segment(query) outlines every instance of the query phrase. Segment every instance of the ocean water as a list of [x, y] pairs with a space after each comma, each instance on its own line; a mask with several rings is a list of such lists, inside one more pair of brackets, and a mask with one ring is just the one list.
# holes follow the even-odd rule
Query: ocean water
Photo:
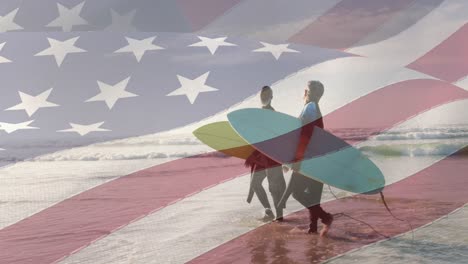
[[[77, 146], [75, 142], [58, 141], [40, 142], [21, 142], [7, 146], [8, 151], [1, 151], [0, 164], [4, 165], [12, 162], [31, 161], [90, 161], [133, 160], [153, 160], [187, 157], [213, 151], [188, 133], [164, 133], [121, 140], [109, 140], [105, 142], [91, 145], [82, 148]], [[334, 130], [330, 132], [352, 144], [364, 141], [366, 143], [360, 143], [356, 146], [369, 156], [392, 156], [399, 157], [404, 156], [409, 157], [422, 156], [447, 156], [459, 150], [468, 142], [468, 125], [446, 125], [442, 127], [418, 128], [405, 128], [393, 129], [373, 136], [371, 132], [379, 129], [364, 129], [350, 128]], [[49, 153], [31, 158], [27, 158], [32, 153]], [[71, 151], [56, 151], [61, 148], [73, 149]], [[458, 155], [465, 155], [468, 153], [464, 152]]]
[[[29, 159], [4, 154], [4, 162], [15, 160], [20, 162], [0, 168], [0, 228], [6, 227], [76, 194], [139, 170], [180, 158], [212, 151], [188, 134], [168, 134], [141, 137], [107, 142], [84, 147], [75, 147], [65, 151], [55, 151], [56, 144], [47, 145], [30, 143], [22, 152], [48, 149], [50, 153]], [[215, 247], [264, 224], [260, 219], [262, 215], [262, 208], [256, 199], [250, 204], [244, 203], [250, 175], [245, 175], [193, 195], [137, 221], [99, 240], [62, 260], [61, 263], [184, 263]], [[344, 129], [331, 132], [351, 142], [366, 140], [356, 145], [384, 171], [387, 183], [397, 182], [468, 145], [468, 126], [457, 125], [426, 129], [404, 128], [390, 131], [368, 138], [368, 131], [360, 129]], [[331, 263], [465, 263], [468, 245], [468, 208], [464, 207], [450, 215], [414, 231], [415, 240], [410, 233], [354, 251], [329, 261]], [[292, 213], [303, 208], [291, 198], [286, 213]], [[335, 199], [328, 188], [324, 188], [323, 201]], [[340, 197], [354, 195], [332, 188], [333, 192]], [[468, 162], [468, 154], [461, 151], [457, 159]]]

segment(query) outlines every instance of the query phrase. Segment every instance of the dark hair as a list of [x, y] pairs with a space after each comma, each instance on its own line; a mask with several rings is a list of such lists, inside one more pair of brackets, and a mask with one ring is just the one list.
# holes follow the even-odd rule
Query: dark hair
[[272, 90], [271, 87], [267, 86], [263, 86], [261, 90], [261, 93], [263, 93], [267, 91], [268, 90]]

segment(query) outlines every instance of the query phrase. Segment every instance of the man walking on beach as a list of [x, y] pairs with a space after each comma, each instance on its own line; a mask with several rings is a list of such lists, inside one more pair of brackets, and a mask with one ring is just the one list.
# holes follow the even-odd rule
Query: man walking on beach
[[[247, 201], [250, 203], [254, 193], [256, 194], [265, 209], [264, 221], [269, 221], [275, 219], [275, 217], [273, 213], [265, 191], [262, 185], [263, 180], [267, 177], [269, 186], [269, 190], [272, 196], [276, 212], [276, 220], [281, 221], [283, 220], [283, 215], [284, 203], [282, 206], [278, 206], [286, 187], [286, 185], [281, 167], [281, 164], [277, 163], [264, 155], [257, 151], [254, 151], [246, 161], [246, 166], [250, 166], [252, 170], [252, 174], [249, 193]], [[270, 105], [273, 97], [273, 90], [268, 86], [264, 86], [261, 91], [260, 96], [263, 110], [264, 109], [275, 111], [275, 109]]]
[[[318, 219], [320, 219], [324, 225], [320, 233], [321, 236], [325, 236], [329, 229], [333, 220], [333, 216], [323, 210], [320, 204], [323, 187], [323, 183], [316, 181], [297, 172], [297, 169], [293, 168], [293, 173], [287, 188], [278, 206], [280, 207], [284, 206], [291, 193], [294, 198], [309, 210], [310, 223], [308, 233], [317, 233], [317, 229]], [[324, 93], [324, 87], [322, 83], [318, 81], [309, 81], [304, 93], [304, 107], [299, 117], [303, 123], [298, 147], [296, 153], [295, 161], [298, 162], [302, 160], [311, 137], [315, 126], [319, 127], [323, 129], [324, 125], [319, 105], [319, 101]]]

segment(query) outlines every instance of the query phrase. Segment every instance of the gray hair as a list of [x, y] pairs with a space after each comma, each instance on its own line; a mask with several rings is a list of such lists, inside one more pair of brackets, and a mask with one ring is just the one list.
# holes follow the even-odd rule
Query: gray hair
[[311, 101], [318, 102], [323, 95], [324, 91], [324, 85], [319, 81], [315, 80], [311, 80], [310, 82], [309, 80], [307, 87], [308, 91], [307, 96], [308, 94], [308, 100], [306, 101]]

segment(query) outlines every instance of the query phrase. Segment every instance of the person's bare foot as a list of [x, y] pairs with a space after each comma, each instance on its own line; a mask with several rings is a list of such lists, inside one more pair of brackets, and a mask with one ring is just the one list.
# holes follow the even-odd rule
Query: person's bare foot
[[266, 222], [267, 222], [271, 221], [275, 219], [275, 216], [270, 208], [267, 208], [266, 210], [265, 208], [265, 212], [262, 220]]
[[320, 235], [320, 237], [325, 237], [327, 234], [330, 228], [330, 226], [328, 225], [324, 225], [321, 230]]
[[324, 223], [322, 224], [324, 224], [321, 230], [320, 235], [321, 237], [325, 237], [329, 231], [330, 228], [333, 221], [333, 215], [330, 214], [329, 216], [330, 218]]
[[292, 228], [289, 232], [291, 234], [303, 234], [304, 231], [301, 229], [297, 227]]
[[309, 223], [309, 228], [307, 233], [310, 234], [317, 234], [317, 221], [315, 220], [311, 220], [310, 225]]
[[282, 217], [278, 217], [273, 221], [276, 222], [284, 222], [284, 218]]

